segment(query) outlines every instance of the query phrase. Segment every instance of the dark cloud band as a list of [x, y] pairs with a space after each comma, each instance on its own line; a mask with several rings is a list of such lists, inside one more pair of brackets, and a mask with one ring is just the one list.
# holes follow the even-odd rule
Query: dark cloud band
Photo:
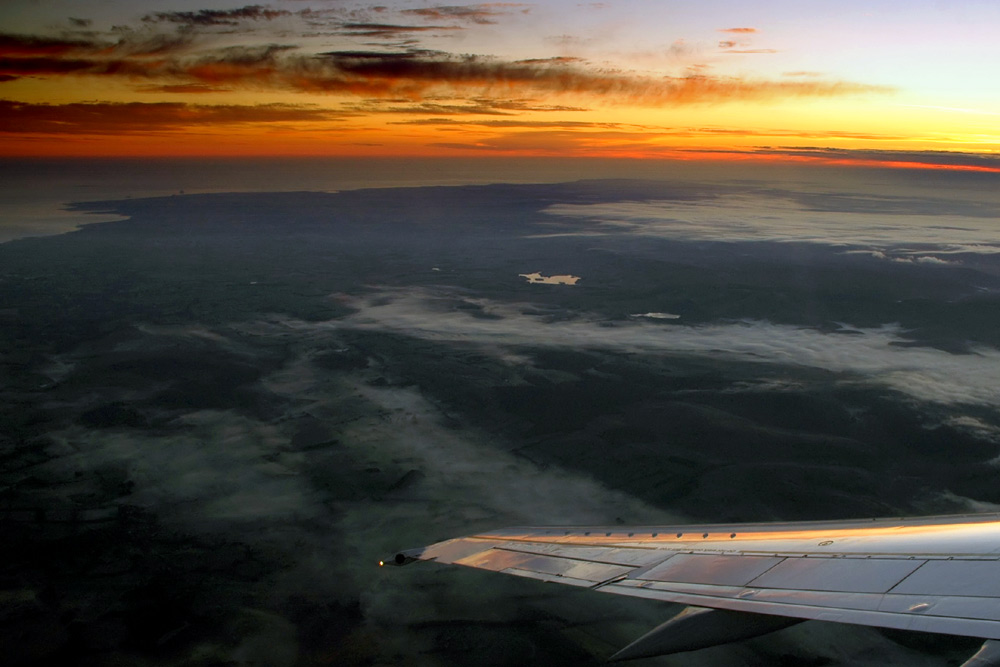
[[148, 23], [157, 23], [164, 22], [189, 25], [214, 26], [230, 26], [237, 25], [242, 21], [272, 20], [280, 17], [293, 15], [291, 11], [283, 10], [277, 10], [257, 5], [226, 10], [211, 10], [164, 12], [157, 12], [146, 15], [142, 20]]
[[250, 105], [195, 105], [179, 103], [111, 103], [33, 104], [0, 100], [0, 132], [22, 134], [113, 134], [173, 130], [199, 126], [237, 125], [284, 122], [327, 121], [346, 115], [314, 107], [282, 104]]

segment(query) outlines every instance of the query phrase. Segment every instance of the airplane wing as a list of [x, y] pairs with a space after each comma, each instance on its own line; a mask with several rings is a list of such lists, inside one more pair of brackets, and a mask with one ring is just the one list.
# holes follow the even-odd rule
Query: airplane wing
[[[399, 553], [388, 563], [402, 565], [417, 560], [460, 565], [612, 593], [686, 604], [691, 607], [611, 657], [620, 660], [689, 650], [754, 636], [809, 619], [959, 635], [1000, 641], [1000, 514], [849, 521], [654, 526], [514, 527], [462, 537]], [[966, 666], [1000, 665], [1000, 642], [988, 641]]]

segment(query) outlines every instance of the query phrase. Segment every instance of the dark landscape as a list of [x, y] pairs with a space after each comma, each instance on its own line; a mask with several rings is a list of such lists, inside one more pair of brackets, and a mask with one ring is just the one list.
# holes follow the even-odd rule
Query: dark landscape
[[[1000, 509], [1000, 236], [996, 203], [925, 195], [836, 193], [745, 181], [691, 184], [634, 180], [595, 180], [556, 184], [369, 189], [338, 192], [203, 194], [76, 204], [76, 211], [126, 216], [56, 236], [0, 244], [0, 579], [0, 637], [6, 665], [427, 665], [601, 664], [610, 654], [675, 611], [668, 606], [434, 565], [382, 571], [377, 561], [397, 551], [480, 530], [518, 524], [726, 522], [920, 515]], [[964, 661], [979, 641], [808, 623], [758, 640], [653, 662], [665, 665], [947, 665]], [[764, 201], [816, 223], [807, 233], [774, 217], [740, 227], [713, 222], [716, 208]], [[531, 274], [579, 277], [575, 285], [527, 282]], [[893, 242], [881, 242], [879, 229], [893, 225]]]

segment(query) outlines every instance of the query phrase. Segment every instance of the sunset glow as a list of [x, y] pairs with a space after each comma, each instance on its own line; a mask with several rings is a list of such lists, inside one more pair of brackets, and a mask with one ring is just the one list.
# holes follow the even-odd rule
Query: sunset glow
[[782, 161], [1000, 171], [1000, 99], [991, 66], [1000, 56], [990, 29], [1000, 23], [1000, 5], [970, 0], [948, 3], [882, 1], [837, 3], [772, 1], [747, 5], [722, 0], [692, 7], [681, 3], [615, 2], [487, 3], [437, 6], [425, 2], [347, 3], [320, 0], [253, 5], [222, 0], [206, 5], [188, 0], [148, 3], [13, 0], [0, 8], [0, 113], [3, 156], [280, 156], [467, 157], [479, 155]]

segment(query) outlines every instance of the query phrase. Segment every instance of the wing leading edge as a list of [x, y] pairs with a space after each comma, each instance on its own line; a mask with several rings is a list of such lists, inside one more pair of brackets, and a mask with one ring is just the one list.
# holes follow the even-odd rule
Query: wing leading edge
[[[514, 527], [453, 539], [400, 553], [391, 562], [398, 565], [417, 560], [459, 565], [617, 594], [654, 599], [728, 612], [673, 619], [623, 650], [615, 658], [622, 659], [689, 650], [761, 634], [800, 620], [812, 619], [968, 636], [1000, 641], [1000, 513], [920, 518], [855, 521], [651, 526]], [[989, 642], [971, 665], [999, 665], [996, 643]], [[675, 640], [680, 636], [705, 636], [696, 647]], [[747, 628], [760, 626], [760, 631], [746, 634]], [[780, 617], [769, 622], [757, 616]]]

